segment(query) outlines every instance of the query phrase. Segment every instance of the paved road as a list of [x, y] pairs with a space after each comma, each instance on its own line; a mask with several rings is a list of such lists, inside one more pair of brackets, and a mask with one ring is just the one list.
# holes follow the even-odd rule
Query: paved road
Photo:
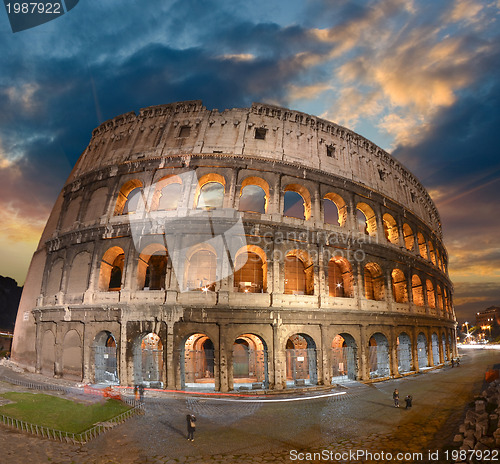
[[[346, 386], [344, 395], [326, 396], [321, 392], [316, 399], [278, 402], [262, 402], [176, 395], [152, 398], [147, 397], [146, 414], [132, 419], [86, 445], [76, 446], [46, 441], [0, 427], [0, 462], [26, 464], [36, 463], [85, 464], [214, 463], [325, 462], [297, 454], [306, 451], [345, 453], [369, 449], [372, 453], [391, 452], [395, 462], [426, 462], [427, 450], [436, 450], [450, 442], [456, 431], [466, 405], [481, 388], [486, 368], [499, 361], [499, 351], [467, 351], [459, 368], [448, 367], [405, 378], [366, 385], [354, 382]], [[401, 398], [410, 392], [414, 399], [414, 407], [410, 410], [393, 408], [392, 391], [399, 388]], [[194, 443], [185, 439], [185, 415], [190, 412], [198, 417]], [[375, 455], [373, 459], [355, 459], [350, 456], [340, 462], [390, 462]], [[425, 452], [421, 459], [418, 455], [413, 459], [396, 459], [396, 452], [413, 453]], [[292, 460], [296, 456], [305, 458]]]

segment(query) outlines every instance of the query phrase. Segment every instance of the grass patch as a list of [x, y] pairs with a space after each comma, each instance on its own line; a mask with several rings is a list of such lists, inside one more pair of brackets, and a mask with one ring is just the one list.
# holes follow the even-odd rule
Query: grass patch
[[0, 413], [27, 422], [71, 433], [80, 433], [90, 428], [97, 423], [108, 420], [128, 410], [131, 407], [117, 400], [108, 399], [105, 403], [96, 403], [88, 405], [50, 395], [28, 393], [8, 392], [0, 396], [14, 402], [0, 407]]

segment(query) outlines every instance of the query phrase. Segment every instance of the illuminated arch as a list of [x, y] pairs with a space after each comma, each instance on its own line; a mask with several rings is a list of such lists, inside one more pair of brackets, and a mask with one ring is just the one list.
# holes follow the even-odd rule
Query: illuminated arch
[[169, 175], [160, 179], [155, 185], [155, 189], [151, 199], [150, 208], [151, 211], [160, 210], [165, 210], [165, 211], [177, 209], [181, 197], [182, 189], [182, 179], [177, 175]]
[[226, 182], [224, 176], [216, 173], [210, 173], [201, 177], [198, 182], [195, 194], [194, 203], [194, 208], [221, 208], [223, 207]]
[[361, 202], [357, 204], [357, 211], [362, 213], [362, 216], [358, 214], [357, 221], [358, 219], [358, 232], [366, 234], [372, 236], [376, 235], [377, 228], [376, 219], [375, 213], [371, 207], [365, 203]]
[[383, 225], [385, 237], [387, 241], [395, 245], [398, 245], [398, 241], [399, 237], [397, 224], [393, 216], [387, 213], [383, 215]]
[[383, 273], [381, 268], [378, 264], [374, 263], [366, 263], [364, 270], [365, 294], [366, 299], [371, 300], [381, 301], [385, 299], [384, 290], [384, 278]]
[[324, 213], [324, 222], [327, 223], [342, 226], [346, 225], [347, 214], [347, 210], [345, 202], [341, 196], [332, 192], [330, 192], [325, 195], [323, 199]]
[[313, 264], [311, 259], [307, 252], [298, 249], [287, 252], [284, 265], [285, 271], [285, 294], [297, 294], [314, 295], [314, 285]]
[[[284, 190], [284, 204], [283, 215], [286, 216], [301, 219], [309, 220], [311, 216], [311, 198], [309, 190], [300, 184], [292, 184], [287, 185]], [[291, 194], [292, 192], [299, 195], [303, 201], [302, 206], [299, 205], [295, 196]], [[292, 202], [291, 206], [286, 203]], [[296, 211], [296, 209], [301, 211], [303, 212]]]
[[265, 253], [261, 248], [253, 245], [249, 245], [238, 250], [235, 261], [234, 286], [236, 291], [246, 293], [256, 293], [267, 292], [267, 261]]
[[424, 259], [428, 259], [427, 247], [425, 238], [421, 232], [418, 232], [417, 236], [420, 256], [424, 258]]
[[418, 306], [424, 306], [423, 286], [420, 278], [418, 275], [414, 274], [412, 277], [412, 295], [413, 303]]
[[115, 207], [114, 215], [117, 215], [133, 213], [138, 207], [144, 209], [144, 202], [142, 198], [142, 193], [143, 183], [137, 179], [132, 179], [125, 183], [121, 188], [118, 194]]
[[215, 291], [215, 283], [217, 280], [217, 255], [213, 247], [205, 243], [196, 246], [191, 249], [186, 257], [186, 265], [185, 278], [187, 289], [194, 291]]
[[123, 249], [117, 246], [115, 246], [108, 249], [103, 256], [100, 267], [99, 280], [99, 291], [117, 291], [121, 289], [122, 283], [122, 276], [124, 268], [124, 259], [125, 257]]
[[433, 284], [431, 280], [427, 279], [426, 282], [427, 302], [428, 306], [431, 308], [436, 308], [436, 301], [434, 288]]
[[240, 197], [239, 210], [260, 213], [267, 213], [270, 195], [270, 191], [268, 183], [264, 180], [255, 176], [251, 176], [246, 178], [245, 178], [242, 184], [240, 192]]
[[399, 269], [393, 269], [391, 274], [392, 282], [392, 288], [394, 301], [398, 303], [408, 303], [408, 297], [406, 277], [403, 271]]
[[167, 264], [168, 254], [164, 245], [158, 243], [154, 243], [145, 247], [140, 254], [139, 257], [137, 269], [137, 281], [138, 289], [160, 290], [165, 288], [165, 283]]
[[334, 257], [329, 261], [328, 268], [329, 297], [340, 297], [353, 298], [353, 278], [351, 265], [347, 259], [339, 257]]
[[405, 247], [408, 251], [412, 251], [414, 248], [415, 243], [414, 240], [414, 235], [413, 231], [409, 225], [405, 223], [403, 225], [403, 235], [405, 246]]

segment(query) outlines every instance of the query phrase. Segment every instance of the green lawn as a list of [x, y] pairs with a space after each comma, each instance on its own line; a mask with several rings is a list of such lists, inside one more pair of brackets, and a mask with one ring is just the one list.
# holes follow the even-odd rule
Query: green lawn
[[42, 394], [10, 392], [0, 395], [0, 397], [16, 402], [0, 406], [0, 413], [24, 421], [71, 433], [80, 433], [90, 428], [97, 423], [108, 420], [129, 409], [129, 406], [116, 400], [108, 399], [105, 403], [100, 402], [88, 405], [50, 395]]

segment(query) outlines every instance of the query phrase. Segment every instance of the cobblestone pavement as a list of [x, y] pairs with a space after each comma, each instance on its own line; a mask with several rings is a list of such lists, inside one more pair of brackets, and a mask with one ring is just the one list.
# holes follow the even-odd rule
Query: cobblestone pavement
[[[134, 418], [83, 446], [77, 446], [48, 441], [19, 433], [0, 425], [0, 462], [16, 464], [41, 464], [46, 463], [69, 464], [102, 464], [239, 463], [246, 464], [306, 462], [346, 462], [354, 464], [364, 462], [448, 462], [441, 451], [439, 460], [428, 460], [428, 450], [436, 452], [452, 441], [464, 412], [465, 406], [481, 388], [486, 368], [498, 361], [498, 352], [486, 351], [465, 352], [460, 368], [447, 367], [408, 377], [366, 385], [354, 382], [346, 384], [345, 394], [334, 396], [324, 396], [326, 392], [316, 392], [317, 398], [304, 400], [299, 396], [280, 396], [268, 401], [219, 397], [205, 397], [177, 394], [146, 394], [146, 414]], [[403, 399], [410, 392], [414, 399], [412, 409], [394, 408], [392, 398], [393, 388], [398, 388]], [[197, 429], [194, 442], [186, 441], [185, 415], [190, 412], [197, 416]], [[317, 456], [299, 455], [299, 452], [331, 453], [332, 460], [321, 459]], [[397, 459], [397, 452], [423, 454]], [[18, 388], [0, 381], [0, 390]], [[22, 374], [31, 380], [41, 378], [31, 374]], [[359, 456], [347, 455], [359, 451], [365, 454]], [[388, 459], [387, 453], [391, 453], [393, 460]], [[367, 455], [367, 451], [380, 454]], [[342, 452], [345, 456], [334, 456]]]

